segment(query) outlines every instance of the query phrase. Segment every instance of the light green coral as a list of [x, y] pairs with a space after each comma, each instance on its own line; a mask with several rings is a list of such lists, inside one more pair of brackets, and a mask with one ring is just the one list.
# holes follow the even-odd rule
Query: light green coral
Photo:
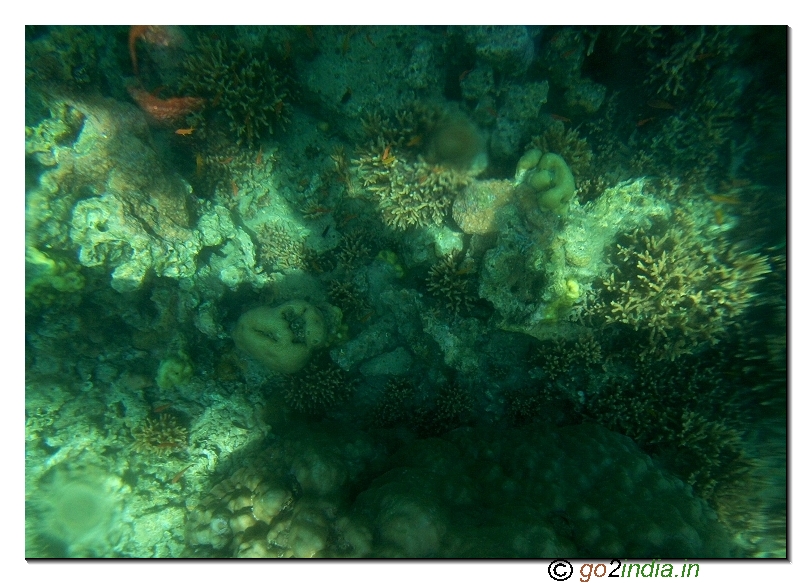
[[[560, 155], [550, 152], [539, 156], [540, 150], [530, 150], [519, 160], [517, 172], [523, 179], [523, 183], [538, 195], [538, 201], [541, 207], [562, 215], [566, 215], [569, 202], [573, 198], [575, 190], [575, 183], [573, 175], [566, 162]], [[538, 159], [534, 167], [530, 164]]]
[[83, 289], [85, 285], [85, 280], [76, 265], [61, 259], [54, 259], [30, 245], [26, 250], [26, 285], [25, 290], [26, 300], [38, 306], [48, 305], [56, 301], [61, 294], [69, 294], [77, 292]]
[[165, 390], [171, 389], [187, 382], [191, 379], [193, 372], [192, 362], [186, 354], [182, 353], [177, 353], [162, 360], [159, 366], [156, 378], [156, 383], [160, 389]]

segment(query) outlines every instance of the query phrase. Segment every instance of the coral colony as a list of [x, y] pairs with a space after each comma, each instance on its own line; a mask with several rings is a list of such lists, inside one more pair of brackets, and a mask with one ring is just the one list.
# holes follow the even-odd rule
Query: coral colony
[[645, 557], [649, 558], [786, 557], [786, 29], [779, 27], [467, 26], [89, 27], [26, 27], [26, 557]]

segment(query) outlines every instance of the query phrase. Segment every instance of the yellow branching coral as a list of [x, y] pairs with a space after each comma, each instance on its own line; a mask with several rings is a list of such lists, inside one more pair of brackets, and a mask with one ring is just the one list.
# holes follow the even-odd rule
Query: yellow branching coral
[[671, 359], [706, 342], [715, 344], [723, 337], [728, 326], [736, 321], [750, 305], [755, 296], [754, 286], [771, 270], [767, 257], [746, 251], [721, 237], [709, 237], [683, 212], [676, 212], [677, 222], [660, 235], [644, 235], [638, 230], [617, 245], [614, 271], [603, 280], [606, 301], [598, 306], [607, 323], [627, 324], [638, 330], [649, 331], [652, 346], [666, 337], [669, 341]]
[[379, 142], [354, 161], [364, 194], [377, 201], [384, 222], [396, 230], [405, 230], [413, 226], [440, 225], [456, 194], [471, 181], [465, 173], [429, 164], [421, 158], [411, 162], [404, 159], [401, 151]]

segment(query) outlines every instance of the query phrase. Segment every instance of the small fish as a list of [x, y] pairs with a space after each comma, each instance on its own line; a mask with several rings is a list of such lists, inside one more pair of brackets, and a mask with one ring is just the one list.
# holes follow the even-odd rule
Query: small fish
[[198, 152], [195, 157], [196, 161], [196, 174], [198, 177], [202, 175], [204, 167], [204, 159], [201, 153]]
[[391, 147], [390, 145], [387, 145], [381, 157], [381, 160], [384, 160], [388, 158], [389, 156], [390, 151]]
[[262, 164], [263, 160], [263, 152], [261, 144], [257, 155], [255, 160], [255, 164], [258, 166]]
[[283, 112], [284, 106], [284, 104], [282, 100], [280, 100], [275, 103], [274, 107], [274, 111], [275, 115], [279, 115]]
[[366, 33], [365, 38], [366, 40], [371, 46], [376, 48], [377, 46], [372, 39], [369, 33]]
[[717, 195], [709, 195], [709, 199], [714, 202], [724, 204], [737, 205], [742, 203], [738, 198], [733, 196]]
[[168, 409], [172, 406], [172, 403], [167, 403], [162, 405], [161, 405], [153, 409], [153, 413], [160, 413], [167, 410]]
[[551, 112], [550, 117], [554, 120], [564, 122], [572, 122], [569, 118], [559, 115], [552, 113]]
[[415, 147], [421, 145], [423, 139], [422, 135], [417, 135], [413, 137], [407, 142], [406, 147]]
[[560, 55], [562, 56], [560, 57], [564, 59], [568, 59], [570, 58], [574, 55], [577, 50], [578, 49], [572, 49]]
[[181, 129], [177, 129], [174, 133], [178, 135], [185, 136], [191, 135], [194, 131], [194, 128], [185, 128]]
[[358, 214], [349, 214], [342, 219], [338, 227], [342, 227], [359, 216]]
[[234, 197], [238, 197], [239, 193], [239, 190], [237, 185], [235, 181], [231, 179], [230, 183], [232, 191]]
[[172, 479], [170, 483], [173, 484], [177, 483], [183, 475], [193, 464], [190, 464], [176, 474], [175, 475]]
[[699, 62], [712, 57], [716, 56], [716, 53], [704, 53], [700, 54], [695, 57], [695, 61]]
[[715, 210], [714, 215], [715, 221], [717, 225], [722, 225], [724, 222], [724, 217], [725, 219], [724, 213], [722, 209], [719, 208]]
[[464, 80], [472, 70], [473, 69], [469, 69], [464, 71], [459, 75], [459, 80], [460, 82]]
[[636, 125], [639, 127], [643, 126], [652, 121], [656, 119], [655, 117], [656, 116], [643, 119], [638, 121]]
[[669, 103], [665, 101], [658, 99], [652, 99], [647, 102], [647, 105], [651, 107], [656, 109], [673, 110], [676, 108]]

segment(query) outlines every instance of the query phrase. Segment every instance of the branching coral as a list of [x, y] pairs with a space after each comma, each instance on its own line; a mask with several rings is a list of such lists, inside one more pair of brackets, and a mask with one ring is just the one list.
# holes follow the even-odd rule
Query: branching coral
[[395, 377], [390, 379], [385, 385], [382, 397], [372, 412], [372, 423], [375, 427], [386, 428], [394, 427], [408, 421], [413, 407], [414, 391], [414, 384], [406, 378]]
[[413, 162], [406, 161], [399, 151], [381, 141], [365, 151], [355, 161], [357, 175], [366, 194], [377, 201], [384, 222], [394, 229], [405, 230], [414, 226], [440, 225], [455, 196], [470, 180], [464, 173], [429, 164], [420, 158]]
[[673, 37], [670, 42], [656, 42], [654, 47], [668, 47], [668, 53], [664, 55], [651, 53], [649, 58], [652, 64], [649, 78], [646, 82], [656, 87], [657, 93], [675, 96], [681, 95], [695, 86], [698, 73], [707, 69], [705, 61], [710, 58], [722, 62], [732, 54], [737, 47], [733, 40], [732, 27], [705, 26], [693, 27], [676, 26], [663, 29], [668, 35]]
[[462, 311], [469, 311], [476, 298], [475, 293], [471, 286], [471, 277], [474, 272], [473, 260], [465, 260], [461, 258], [458, 252], [454, 252], [441, 259], [430, 268], [427, 282], [427, 287], [430, 293], [444, 302], [445, 309], [454, 315], [458, 315]]
[[259, 259], [266, 269], [270, 271], [285, 271], [295, 269], [304, 269], [307, 263], [307, 253], [303, 242], [299, 240], [294, 240], [288, 231], [278, 223], [264, 223], [257, 230], [257, 237], [259, 244], [259, 249], [258, 253]]
[[311, 364], [297, 375], [290, 377], [285, 393], [285, 399], [289, 406], [296, 410], [311, 414], [323, 414], [328, 412], [336, 406], [349, 399], [354, 389], [353, 383], [340, 368], [328, 361]]
[[722, 237], [709, 237], [684, 213], [676, 213], [680, 219], [660, 235], [643, 235], [638, 229], [616, 246], [615, 271], [603, 280], [607, 302], [602, 305], [605, 322], [626, 324], [637, 330], [648, 330], [652, 346], [666, 337], [670, 359], [705, 343], [716, 344], [755, 299], [754, 286], [771, 270], [767, 258], [761, 254], [747, 252]]
[[213, 40], [204, 36], [185, 62], [186, 73], [180, 83], [180, 89], [197, 97], [211, 99], [213, 110], [221, 112], [226, 116], [230, 129], [243, 144], [252, 145], [266, 132], [272, 134], [284, 126], [288, 121], [291, 93], [289, 81], [271, 64], [268, 55], [244, 48], [231, 41], [221, 39]]
[[142, 425], [132, 431], [135, 441], [134, 448], [136, 452], [164, 455], [185, 449], [188, 441], [188, 431], [178, 423], [174, 417], [168, 414], [162, 414], [157, 420], [146, 419]]

